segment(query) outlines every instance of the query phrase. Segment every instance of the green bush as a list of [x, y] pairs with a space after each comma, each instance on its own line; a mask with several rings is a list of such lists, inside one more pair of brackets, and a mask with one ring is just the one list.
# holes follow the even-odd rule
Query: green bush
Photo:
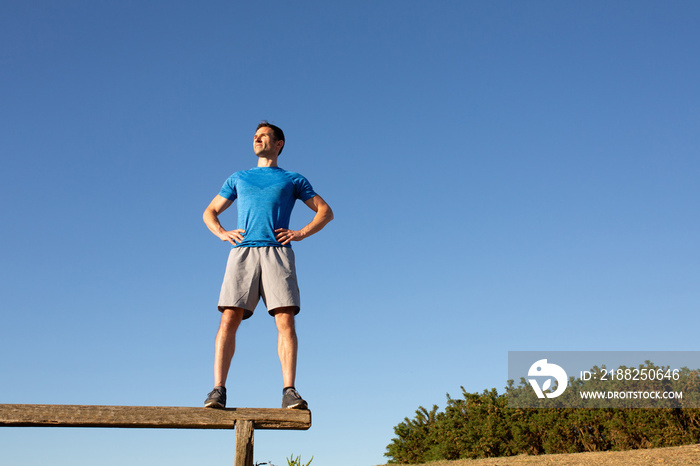
[[[495, 388], [478, 393], [469, 393], [462, 387], [462, 399], [455, 399], [447, 395], [447, 404], [443, 413], [435, 405], [430, 411], [420, 406], [413, 419], [406, 418], [394, 428], [395, 437], [387, 447], [386, 454], [390, 464], [412, 464], [438, 460], [497, 457], [524, 454], [530, 455], [663, 447], [700, 443], [700, 409], [683, 407], [684, 403], [696, 407], [700, 401], [693, 398], [700, 392], [700, 371], [683, 368], [683, 376], [677, 381], [666, 381], [663, 390], [682, 391], [690, 395], [681, 401], [675, 400], [664, 402], [666, 407], [650, 409], [592, 408], [562, 408], [575, 405], [581, 400], [578, 391], [592, 389], [591, 383], [570, 378], [570, 389], [557, 399], [538, 400], [549, 404], [546, 408], [509, 408], [507, 402], [507, 394], [537, 398], [524, 378], [516, 388], [510, 380], [505, 393], [499, 396]], [[639, 390], [660, 390], [658, 383], [648, 387], [640, 383]], [[647, 361], [645, 368], [657, 368], [651, 362]], [[606, 389], [614, 390], [618, 388], [612, 385]]]

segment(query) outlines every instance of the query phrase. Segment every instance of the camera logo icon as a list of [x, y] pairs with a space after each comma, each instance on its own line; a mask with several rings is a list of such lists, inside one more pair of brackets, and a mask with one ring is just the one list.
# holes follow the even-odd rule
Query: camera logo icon
[[[537, 395], [538, 398], [555, 398], [561, 395], [566, 389], [568, 385], [568, 378], [566, 373], [563, 368], [555, 364], [548, 363], [546, 359], [542, 359], [535, 362], [530, 368], [528, 372], [528, 377], [536, 377], [540, 380], [546, 377], [542, 386], [539, 385], [538, 379], [529, 378], [528, 380]], [[556, 390], [551, 393], [545, 393], [552, 387], [552, 379], [556, 380]]]

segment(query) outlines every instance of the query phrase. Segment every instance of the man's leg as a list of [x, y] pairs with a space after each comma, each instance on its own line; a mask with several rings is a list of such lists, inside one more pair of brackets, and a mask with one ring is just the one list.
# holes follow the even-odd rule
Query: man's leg
[[295, 382], [298, 344], [295, 328], [295, 317], [296, 307], [276, 308], [274, 315], [278, 331], [278, 353], [282, 369], [284, 387], [282, 405], [283, 408], [307, 409], [308, 405], [306, 401], [302, 399], [294, 387]]
[[275, 310], [274, 318], [278, 331], [278, 353], [281, 365], [284, 387], [294, 387], [296, 374], [298, 343], [295, 328], [295, 308], [284, 307]]
[[225, 385], [231, 362], [233, 356], [235, 351], [235, 338], [237, 329], [241, 322], [244, 314], [244, 310], [240, 308], [224, 308], [222, 313], [220, 326], [215, 341], [215, 387], [208, 395], [204, 405], [210, 408], [225, 408], [226, 404], [226, 392]]
[[215, 386], [219, 386], [224, 387], [226, 382], [232, 358], [235, 352], [235, 338], [237, 330], [243, 318], [244, 312], [243, 308], [225, 308], [222, 313], [220, 325], [215, 342]]

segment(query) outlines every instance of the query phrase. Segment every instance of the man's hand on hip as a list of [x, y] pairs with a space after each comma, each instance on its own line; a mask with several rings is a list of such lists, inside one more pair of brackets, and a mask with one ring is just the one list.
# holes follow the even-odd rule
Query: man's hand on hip
[[275, 234], [276, 238], [282, 245], [286, 245], [292, 241], [298, 241], [302, 240], [305, 236], [301, 231], [290, 230], [288, 229], [280, 228], [275, 230]]
[[242, 234], [246, 231], [242, 229], [235, 229], [237, 230], [224, 231], [217, 235], [222, 241], [227, 241], [234, 245], [237, 245], [237, 243], [241, 243], [244, 239]]

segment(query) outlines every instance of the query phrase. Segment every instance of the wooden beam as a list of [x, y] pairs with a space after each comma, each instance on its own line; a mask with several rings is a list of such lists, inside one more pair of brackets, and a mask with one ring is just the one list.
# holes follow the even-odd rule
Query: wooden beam
[[233, 429], [242, 421], [249, 421], [251, 429], [276, 429], [305, 430], [311, 427], [311, 414], [309, 410], [259, 408], [234, 408], [220, 409], [185, 407], [165, 407], [69, 405], [0, 404], [0, 426], [29, 427], [95, 427], [118, 428], [163, 428], [186, 429]]
[[235, 449], [234, 466], [253, 466], [253, 452], [254, 434], [253, 423], [250, 421], [238, 421], [236, 429], [236, 440]]

